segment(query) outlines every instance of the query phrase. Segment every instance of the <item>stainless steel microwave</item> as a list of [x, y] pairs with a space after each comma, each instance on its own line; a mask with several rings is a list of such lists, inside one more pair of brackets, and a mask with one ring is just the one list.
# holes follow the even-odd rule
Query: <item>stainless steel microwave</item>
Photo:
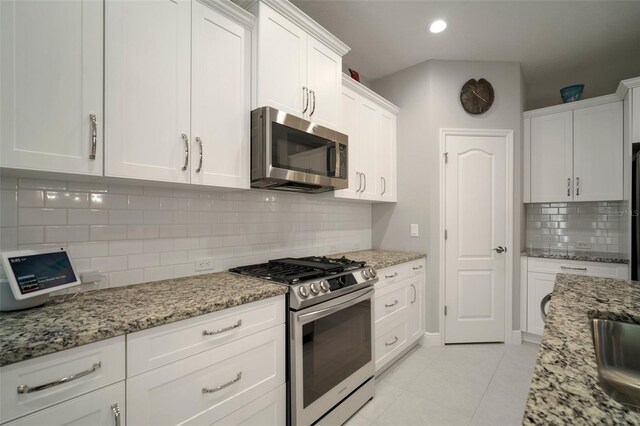
[[251, 111], [251, 187], [255, 188], [312, 193], [324, 192], [348, 187], [348, 136], [338, 132], [270, 107], [262, 107]]

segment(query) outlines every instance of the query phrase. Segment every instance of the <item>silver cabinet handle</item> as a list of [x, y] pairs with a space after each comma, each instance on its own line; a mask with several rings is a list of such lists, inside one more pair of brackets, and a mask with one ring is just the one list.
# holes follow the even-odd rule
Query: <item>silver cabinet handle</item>
[[571, 184], [571, 178], [568, 178], [567, 181], [567, 196], [568, 196], [572, 195], [570, 194]]
[[507, 251], [506, 247], [501, 246], [496, 246], [498, 247], [491, 249], [499, 254]]
[[384, 195], [386, 191], [386, 179], [383, 177], [381, 177], [381, 182], [383, 185], [383, 189], [381, 193], [381, 195]]
[[388, 279], [397, 277], [399, 275], [397, 272], [391, 275], [385, 275], [385, 279], [386, 278]]
[[181, 136], [185, 146], [185, 156], [184, 163], [182, 167], [182, 171], [188, 170], [187, 169], [189, 161], [189, 143], [187, 134], [183, 133]]
[[399, 340], [397, 336], [394, 336], [394, 340], [390, 342], [385, 342], [386, 347], [387, 346], [391, 346], [398, 342], [398, 340]]
[[576, 177], [576, 196], [579, 196], [580, 194], [580, 185], [579, 187], [580, 182], [580, 178], [578, 177]]
[[361, 173], [356, 171], [356, 174], [358, 178], [359, 183], [358, 190], [357, 188], [356, 192], [359, 192], [361, 188], [362, 182], [362, 180], [360, 174], [361, 176]]
[[310, 90], [310, 94], [312, 95], [312, 108], [310, 112], [310, 116], [313, 116], [314, 112], [315, 114], [316, 106], [316, 99], [315, 92], [314, 90]]
[[561, 269], [566, 270], [583, 271], [587, 271], [587, 268], [585, 267], [573, 267], [561, 266]]
[[305, 114], [309, 106], [309, 90], [306, 88], [308, 87], [303, 86], [303, 103], [304, 107], [302, 113]]
[[238, 372], [236, 378], [235, 378], [228, 382], [214, 388], [208, 388], [204, 387], [202, 388], [202, 392], [203, 394], [210, 393], [214, 393], [223, 389], [241, 380], [242, 376], [242, 371]]
[[111, 406], [112, 411], [114, 415], [114, 422], [115, 426], [121, 426], [121, 413], [120, 411], [119, 404], [117, 403]]
[[194, 172], [198, 173], [202, 170], [203, 160], [203, 143], [201, 138], [200, 137], [196, 137], [196, 142], [199, 146], [199, 161], [198, 166]]
[[423, 265], [419, 265], [412, 268], [414, 270], [418, 270], [423, 269]]
[[542, 319], [545, 324], [547, 319], [547, 314], [545, 313], [545, 309], [546, 305], [550, 302], [552, 295], [552, 293], [549, 293], [541, 300], [540, 307]]
[[49, 383], [33, 387], [26, 385], [21, 385], [17, 387], [17, 394], [23, 394], [35, 392], [43, 390], [59, 385], [70, 382], [90, 374], [97, 370], [99, 368], [101, 368], [101, 362], [99, 361], [93, 364], [91, 368], [80, 373], [75, 374], [61, 378]]
[[367, 185], [367, 178], [365, 173], [362, 173], [362, 174], [364, 177], [364, 186], [362, 190], [363, 193], [366, 189]]
[[242, 319], [238, 320], [236, 324], [227, 327], [212, 331], [203, 330], [202, 335], [205, 336], [210, 336], [226, 332], [232, 330], [241, 326], [242, 324]]
[[416, 302], [417, 298], [417, 290], [414, 284], [411, 284], [411, 286], [413, 290], [413, 299], [411, 303], [412, 304]]
[[394, 303], [390, 304], [385, 304], [385, 307], [388, 308], [396, 306], [399, 303], [398, 300], [395, 300]]
[[96, 158], [97, 142], [97, 119], [95, 114], [90, 114], [90, 125], [91, 129], [90, 140], [90, 153], [89, 158], [93, 160], [97, 159]]

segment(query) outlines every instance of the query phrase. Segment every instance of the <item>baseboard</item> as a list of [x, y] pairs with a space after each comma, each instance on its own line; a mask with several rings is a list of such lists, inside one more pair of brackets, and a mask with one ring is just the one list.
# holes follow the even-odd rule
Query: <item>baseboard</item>
[[522, 332], [519, 330], [512, 330], [511, 333], [511, 339], [510, 344], [513, 345], [518, 345], [522, 344], [522, 340], [523, 340], [522, 336]]
[[542, 339], [542, 336], [525, 332], [522, 332], [522, 340], [526, 342], [538, 344], [540, 344]]
[[443, 342], [440, 333], [436, 333], [426, 332], [425, 331], [423, 343], [424, 341], [424, 346], [428, 347], [443, 346]]

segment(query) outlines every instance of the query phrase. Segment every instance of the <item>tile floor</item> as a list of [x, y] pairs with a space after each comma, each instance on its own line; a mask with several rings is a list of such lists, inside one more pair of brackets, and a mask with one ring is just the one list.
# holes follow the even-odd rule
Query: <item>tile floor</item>
[[524, 343], [520, 345], [509, 346], [502, 344], [451, 345], [443, 347], [417, 347], [377, 378], [375, 398], [358, 411], [345, 425], [349, 426], [371, 425], [410, 426], [436, 425], [441, 426], [468, 425], [487, 425], [502, 426], [521, 425], [531, 377], [539, 345]]

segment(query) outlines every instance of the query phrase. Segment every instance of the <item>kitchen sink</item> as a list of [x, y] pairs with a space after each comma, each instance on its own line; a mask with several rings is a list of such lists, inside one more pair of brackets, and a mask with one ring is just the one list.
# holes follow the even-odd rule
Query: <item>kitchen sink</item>
[[600, 382], [603, 389], [609, 396], [618, 402], [627, 406], [635, 411], [640, 411], [640, 324], [627, 323], [619, 321], [599, 319], [591, 319], [591, 326]]

